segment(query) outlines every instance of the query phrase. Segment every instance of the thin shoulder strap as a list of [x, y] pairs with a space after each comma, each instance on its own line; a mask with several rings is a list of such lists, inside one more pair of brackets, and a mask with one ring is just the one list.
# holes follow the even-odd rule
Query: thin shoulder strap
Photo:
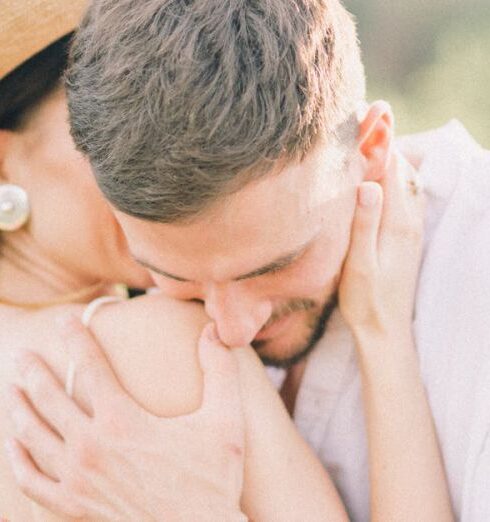
[[119, 302], [123, 300], [123, 298], [118, 296], [102, 296], [91, 301], [86, 307], [82, 315], [81, 320], [83, 325], [88, 328], [91, 320], [97, 310], [102, 306], [106, 304], [111, 303]]
[[[125, 299], [119, 296], [103, 296], [93, 300], [87, 305], [82, 314], [81, 321], [84, 326], [88, 328], [91, 320], [99, 308], [106, 304], [119, 302]], [[68, 365], [65, 384], [65, 392], [71, 397], [73, 397], [74, 384], [75, 378], [75, 372], [76, 370], [74, 361], [70, 360]]]

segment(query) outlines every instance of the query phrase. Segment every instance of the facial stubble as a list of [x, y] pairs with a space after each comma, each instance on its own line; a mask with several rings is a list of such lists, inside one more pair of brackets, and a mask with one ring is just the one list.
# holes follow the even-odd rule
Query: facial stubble
[[330, 318], [338, 303], [338, 296], [336, 292], [329, 297], [318, 315], [312, 319], [309, 325], [310, 334], [306, 342], [300, 347], [296, 349], [294, 355], [282, 358], [276, 357], [271, 357], [260, 353], [267, 345], [267, 341], [253, 341], [252, 346], [257, 352], [264, 365], [287, 369], [293, 366], [307, 357], [317, 344], [324, 334]]

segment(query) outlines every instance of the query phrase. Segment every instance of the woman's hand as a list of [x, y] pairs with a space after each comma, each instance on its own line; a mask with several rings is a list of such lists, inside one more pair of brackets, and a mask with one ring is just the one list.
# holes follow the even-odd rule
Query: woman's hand
[[373, 182], [363, 182], [359, 188], [358, 200], [352, 227], [350, 249], [344, 265], [339, 290], [339, 305], [342, 313], [356, 337], [364, 335], [386, 335], [397, 334], [401, 331], [408, 332], [411, 327], [417, 279], [421, 257], [425, 198], [422, 192], [417, 193], [408, 183], [415, 178], [416, 173], [411, 165], [401, 156], [394, 156], [395, 163], [380, 184]]
[[[168, 419], [154, 416], [135, 403], [120, 386], [102, 352], [88, 332], [76, 319], [70, 319], [65, 339], [77, 369], [76, 382], [89, 396], [91, 415], [87, 414], [68, 396], [46, 365], [34, 354], [26, 354], [17, 362], [25, 388], [23, 392], [12, 386], [10, 394], [10, 412], [17, 432], [8, 445], [10, 463], [21, 490], [29, 497], [56, 514], [90, 520], [130, 521], [245, 520], [239, 508], [244, 466], [244, 424], [237, 364], [232, 354], [217, 341], [213, 327], [209, 324], [204, 330], [199, 343], [199, 354], [204, 376], [203, 404], [198, 411], [189, 415]], [[46, 463], [42, 472], [34, 461]]]
[[372, 522], [389, 520], [452, 521], [451, 503], [433, 421], [420, 373], [416, 349], [412, 332], [412, 319], [421, 253], [425, 197], [406, 182], [414, 176], [413, 168], [399, 156], [386, 173], [381, 183], [366, 182], [361, 185], [352, 228], [350, 249], [344, 265], [339, 291], [339, 306], [355, 337], [361, 379], [369, 452], [370, 504]]
[[[216, 337], [209, 324], [200, 339], [200, 358], [204, 373], [204, 397], [201, 409], [190, 415], [166, 419], [154, 417], [134, 403], [120, 387], [101, 351], [86, 330], [75, 322], [66, 340], [77, 367], [77, 385], [91, 391], [89, 408], [94, 411], [90, 417], [68, 396], [42, 361], [30, 354], [19, 362], [27, 396], [34, 409], [19, 390], [12, 390], [10, 407], [18, 440], [11, 443], [10, 461], [19, 485], [25, 494], [57, 515], [101, 521], [105, 520], [232, 521], [246, 519], [239, 509], [240, 495], [243, 512], [256, 522], [273, 520], [321, 522], [325, 520], [344, 522], [348, 520], [341, 501], [324, 468], [298, 433], [278, 394], [271, 384], [257, 355], [250, 347], [228, 350]], [[43, 465], [41, 472], [33, 463], [32, 458]], [[43, 419], [62, 436], [55, 435]]]
[[[16, 420], [18, 442], [14, 442], [10, 450], [10, 461], [19, 485], [26, 495], [56, 514], [92, 520], [173, 520], [225, 521], [242, 520], [237, 504], [241, 493], [242, 510], [254, 521], [284, 520], [333, 521], [345, 522], [347, 518], [341, 501], [322, 465], [298, 433], [279, 396], [271, 384], [258, 357], [251, 347], [235, 348], [229, 354], [208, 326], [200, 340], [200, 354], [205, 376], [205, 392], [202, 407], [195, 414], [169, 419], [155, 418], [135, 404], [120, 387], [100, 350], [81, 325], [74, 324], [67, 340], [78, 367], [77, 382], [92, 390], [90, 407], [95, 411], [90, 418], [68, 397], [41, 360], [30, 356], [20, 362], [27, 394], [34, 406], [34, 410], [17, 389], [13, 391], [10, 407]], [[35, 467], [31, 459], [33, 455], [48, 457], [50, 473], [56, 477], [56, 482]], [[62, 439], [54, 435], [41, 418], [45, 418], [61, 435]], [[241, 400], [237, 393], [237, 386], [241, 387]], [[243, 468], [244, 448], [245, 437], [245, 469]], [[247, 422], [243, 430], [242, 414]]]

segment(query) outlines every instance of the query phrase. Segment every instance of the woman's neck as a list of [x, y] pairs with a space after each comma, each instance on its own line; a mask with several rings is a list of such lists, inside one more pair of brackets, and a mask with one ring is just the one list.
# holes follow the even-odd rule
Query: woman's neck
[[7, 301], [26, 304], [44, 302], [48, 302], [93, 286], [95, 294], [97, 282], [75, 273], [62, 265], [59, 260], [53, 259], [46, 251], [33, 241], [32, 237], [25, 231], [19, 231], [12, 233], [3, 234], [0, 250], [0, 302]]

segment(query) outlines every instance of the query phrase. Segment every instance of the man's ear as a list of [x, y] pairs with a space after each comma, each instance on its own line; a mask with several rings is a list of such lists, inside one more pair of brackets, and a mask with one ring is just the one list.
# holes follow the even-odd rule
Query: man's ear
[[394, 135], [394, 118], [390, 105], [384, 101], [376, 101], [370, 105], [359, 126], [358, 145], [361, 153], [365, 160], [366, 168], [364, 179], [366, 181], [378, 181], [384, 176], [390, 159], [392, 154], [392, 147]]

